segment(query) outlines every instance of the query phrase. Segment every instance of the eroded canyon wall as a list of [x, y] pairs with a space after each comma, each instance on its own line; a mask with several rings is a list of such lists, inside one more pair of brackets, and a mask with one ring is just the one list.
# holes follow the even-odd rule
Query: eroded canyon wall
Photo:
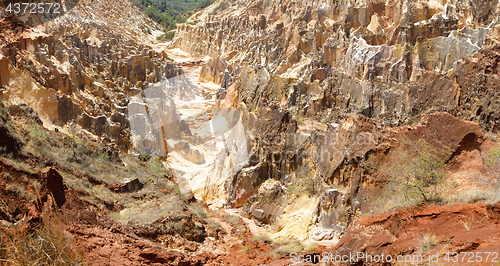
[[254, 111], [262, 99], [270, 100], [288, 109], [318, 120], [330, 121], [345, 117], [348, 113], [357, 112], [392, 125], [408, 124], [413, 117], [433, 111], [447, 111], [462, 118], [476, 121], [487, 131], [498, 131], [498, 112], [489, 101], [471, 101], [469, 91], [474, 90], [479, 99], [496, 99], [495, 89], [475, 90], [479, 84], [473, 85], [465, 80], [478, 79], [462, 73], [478, 67], [468, 61], [485, 60], [486, 51], [496, 50], [497, 43], [498, 1], [397, 1], [379, 0], [375, 1], [219, 1], [209, 8], [191, 17], [187, 24], [180, 26], [173, 46], [197, 54], [219, 58], [220, 63], [210, 64], [202, 74], [206, 73], [207, 78], [219, 83], [225, 69], [229, 69], [232, 75], [238, 77], [240, 101], [245, 102]]
[[[9, 16], [1, 21], [1, 36], [4, 41], [0, 45], [0, 83], [3, 98], [13, 104], [28, 103], [38, 114], [49, 128], [53, 125], [62, 127], [71, 123], [77, 124], [112, 146], [114, 150], [128, 151], [131, 147], [130, 123], [128, 117], [128, 105], [132, 96], [140, 94], [148, 85], [180, 75], [183, 71], [173, 64], [165, 52], [153, 47], [150, 27], [159, 32], [159, 28], [128, 1], [82, 1], [63, 16], [48, 21], [34, 28], [30, 28], [15, 16]], [[30, 16], [37, 18], [36, 14]]]
[[[383, 190], [387, 176], [383, 171], [395, 163], [401, 136], [414, 140], [423, 139], [440, 148], [447, 147], [459, 153], [468, 142], [477, 149], [487, 142], [481, 130], [496, 133], [500, 130], [500, 111], [496, 65], [499, 48], [498, 1], [428, 0], [424, 1], [391, 0], [357, 1], [218, 1], [206, 9], [195, 14], [179, 27], [172, 46], [200, 56], [213, 57], [201, 70], [200, 79], [221, 84], [221, 101], [237, 102], [250, 140], [250, 163], [226, 183], [227, 206], [242, 207], [248, 216], [261, 223], [275, 224], [279, 227], [276, 238], [319, 239], [336, 239], [361, 212], [369, 211], [368, 203]], [[309, 200], [289, 195], [310, 194]], [[449, 153], [447, 160], [457, 156]], [[297, 186], [302, 189], [290, 194]]]

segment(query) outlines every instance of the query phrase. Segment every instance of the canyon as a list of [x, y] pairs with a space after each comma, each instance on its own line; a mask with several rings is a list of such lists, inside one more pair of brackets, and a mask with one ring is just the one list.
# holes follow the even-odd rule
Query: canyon
[[[498, 252], [500, 208], [499, 170], [500, 94], [497, 69], [500, 47], [499, 4], [497, 0], [361, 0], [260, 0], [256, 1], [220, 0], [194, 13], [182, 24], [178, 24], [173, 41], [161, 42], [155, 38], [164, 32], [128, 0], [94, 1], [66, 1], [65, 13], [57, 17], [30, 15], [29, 19], [6, 13], [7, 1], [0, 1], [0, 146], [2, 153], [0, 160], [1, 231], [10, 237], [34, 230], [40, 223], [57, 227], [88, 264], [105, 265], [268, 265], [290, 265], [290, 253], [315, 256], [327, 251], [340, 255], [355, 253], [428, 256], [438, 253], [442, 262], [446, 254], [465, 252]], [[358, 263], [371, 265], [366, 259]]]

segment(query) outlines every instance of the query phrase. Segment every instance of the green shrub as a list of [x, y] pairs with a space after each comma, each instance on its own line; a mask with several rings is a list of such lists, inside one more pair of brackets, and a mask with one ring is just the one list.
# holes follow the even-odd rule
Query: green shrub
[[187, 18], [186, 13], [190, 11], [199, 9], [207, 7], [212, 4], [215, 0], [194, 0], [172, 1], [143, 0], [142, 0], [133, 0], [133, 3], [140, 9], [151, 19], [159, 24], [163, 27], [168, 31], [172, 30], [176, 28], [176, 23], [183, 23]]
[[403, 139], [401, 142], [401, 148], [406, 152], [402, 152], [396, 164], [387, 170], [389, 176], [386, 191], [390, 196], [394, 203], [398, 203], [394, 207], [399, 207], [412, 206], [431, 201], [438, 202], [443, 200], [441, 193], [442, 187], [445, 183], [445, 170], [444, 168], [447, 157], [446, 155], [451, 151], [447, 148], [438, 150], [424, 140], [413, 142]]
[[150, 173], [157, 177], [165, 174], [166, 170], [160, 158], [156, 157], [153, 157], [149, 160], [148, 165], [148, 169]]
[[87, 142], [81, 139], [76, 136], [68, 136], [65, 138], [69, 141], [69, 145], [73, 153], [71, 157], [68, 157], [68, 161], [72, 162], [76, 162], [82, 164], [86, 163], [88, 159], [86, 155], [91, 152]]
[[251, 249], [252, 246], [250, 244], [246, 244], [248, 245], [243, 246], [240, 251], [243, 253], [248, 253]]
[[219, 11], [219, 10], [221, 11], [226, 9], [227, 7], [226, 3], [225, 2], [221, 2], [217, 8], [216, 7], [215, 12]]
[[157, 40], [161, 41], [172, 40], [174, 38], [175, 34], [175, 32], [173, 31], [169, 31], [171, 32], [167, 32], [163, 34], [162, 35], [157, 37]]
[[29, 139], [34, 145], [39, 146], [43, 146], [47, 143], [48, 139], [48, 135], [46, 131], [38, 125], [36, 124], [35, 123], [33, 127], [28, 134], [29, 138]]
[[211, 5], [214, 1], [215, 0], [205, 0], [201, 2], [198, 6], [198, 8], [205, 8]]

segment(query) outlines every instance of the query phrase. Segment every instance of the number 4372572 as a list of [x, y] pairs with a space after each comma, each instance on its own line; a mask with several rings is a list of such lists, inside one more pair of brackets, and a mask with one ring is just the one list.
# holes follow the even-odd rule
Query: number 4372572
[[60, 8], [61, 10], [61, 4], [59, 3], [53, 3], [47, 2], [49, 3], [13, 3], [15, 4], [10, 3], [7, 7], [6, 10], [7, 12], [17, 14], [15, 15], [27, 13], [34, 14], [49, 13], [53, 13], [57, 14], [61, 13]]
[[448, 252], [444, 258], [444, 261], [449, 262], [465, 262], [469, 263], [478, 262], [498, 262], [498, 258], [499, 254], [496, 252], [456, 252], [450, 253]]

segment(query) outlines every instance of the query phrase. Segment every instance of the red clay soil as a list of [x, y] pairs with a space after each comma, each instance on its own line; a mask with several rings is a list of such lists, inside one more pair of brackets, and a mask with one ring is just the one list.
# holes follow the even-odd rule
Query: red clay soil
[[[42, 220], [53, 221], [69, 234], [71, 242], [86, 255], [86, 261], [92, 265], [259, 265], [290, 265], [290, 257], [286, 255], [275, 256], [273, 250], [277, 247], [261, 241], [253, 241], [253, 236], [247, 232], [236, 235], [241, 241], [237, 243], [219, 243], [217, 250], [186, 253], [170, 250], [159, 244], [137, 236], [131, 227], [111, 220], [106, 214], [91, 203], [78, 197], [79, 192], [65, 186], [59, 173], [54, 168], [47, 168], [43, 171], [20, 169], [0, 159], [0, 196], [3, 202], [1, 208], [2, 220], [8, 221], [11, 226], [3, 227], [4, 232], [10, 230], [18, 231], [26, 229]], [[500, 204], [490, 205], [475, 203], [453, 205], [435, 205], [399, 210], [383, 214], [361, 218], [354, 222], [336, 247], [330, 250], [322, 246], [313, 252], [301, 253], [296, 255], [318, 255], [328, 252], [339, 255], [361, 252], [372, 255], [386, 254], [395, 257], [399, 255], [422, 255], [424, 263], [432, 255], [439, 253], [439, 264], [453, 264], [444, 260], [447, 253], [451, 261], [453, 252], [483, 252], [500, 252]], [[30, 201], [25, 199], [29, 193], [39, 194], [38, 201]], [[456, 259], [461, 261], [464, 254], [459, 254]], [[379, 264], [364, 261], [363, 264]], [[493, 255], [486, 264], [491, 264]], [[240, 226], [246, 226], [242, 220]], [[25, 188], [22, 193], [19, 187]]]
[[[423, 262], [429, 261], [429, 254], [434, 255], [438, 253], [439, 264], [453, 264], [453, 260], [460, 262], [465, 254], [459, 252], [469, 252], [463, 262], [468, 261], [471, 254], [482, 254], [483, 258], [481, 263], [477, 262], [474, 264], [492, 264], [495, 254], [491, 254], [488, 262], [484, 261], [488, 252], [495, 252], [500, 253], [500, 204], [490, 205], [475, 203], [451, 205], [437, 205], [393, 211], [388, 213], [374, 216], [364, 217], [351, 226], [336, 248], [338, 254], [346, 254], [358, 252], [366, 252], [366, 254], [375, 255], [386, 254], [395, 258], [399, 255], [423, 255]], [[473, 261], [482, 259], [474, 257]], [[458, 253], [455, 258], [454, 252]], [[500, 257], [495, 260], [500, 261]]]
[[[204, 265], [211, 256], [202, 254], [198, 256], [190, 256], [174, 251], [168, 251], [161, 246], [150, 241], [142, 239], [135, 235], [130, 228], [112, 220], [103, 212], [96, 208], [89, 202], [80, 199], [75, 191], [65, 186], [61, 176], [54, 168], [47, 168], [43, 171], [20, 169], [0, 159], [0, 195], [1, 199], [0, 210], [0, 218], [5, 221], [1, 226], [2, 232], [9, 234], [25, 230], [43, 221], [62, 226], [62, 230], [70, 233], [72, 241], [80, 251], [86, 254], [86, 261], [92, 265], [139, 265], [143, 264], [154, 265]], [[38, 200], [29, 200], [29, 195], [35, 195]]]
[[[253, 265], [268, 264], [274, 261], [271, 265], [286, 265], [288, 261], [285, 256], [277, 257], [273, 255], [274, 246], [261, 241], [253, 241], [253, 236], [247, 228], [245, 233], [233, 233], [239, 241], [232, 243], [219, 243], [219, 247], [214, 252], [200, 251], [188, 253], [170, 250], [159, 244], [137, 236], [134, 232], [133, 228], [110, 219], [107, 214], [88, 201], [80, 199], [78, 195], [83, 193], [67, 187], [63, 182], [63, 178], [56, 169], [49, 167], [40, 172], [34, 169], [25, 169], [0, 159], [0, 220], [5, 220], [0, 226], [1, 232], [9, 234], [24, 231], [41, 223], [49, 223], [53, 226], [58, 226], [69, 238], [69, 244], [85, 255], [86, 262], [90, 265]], [[29, 195], [36, 195], [37, 200], [29, 200]], [[244, 221], [240, 221], [239, 227], [246, 227]], [[250, 249], [244, 248], [250, 244]]]

